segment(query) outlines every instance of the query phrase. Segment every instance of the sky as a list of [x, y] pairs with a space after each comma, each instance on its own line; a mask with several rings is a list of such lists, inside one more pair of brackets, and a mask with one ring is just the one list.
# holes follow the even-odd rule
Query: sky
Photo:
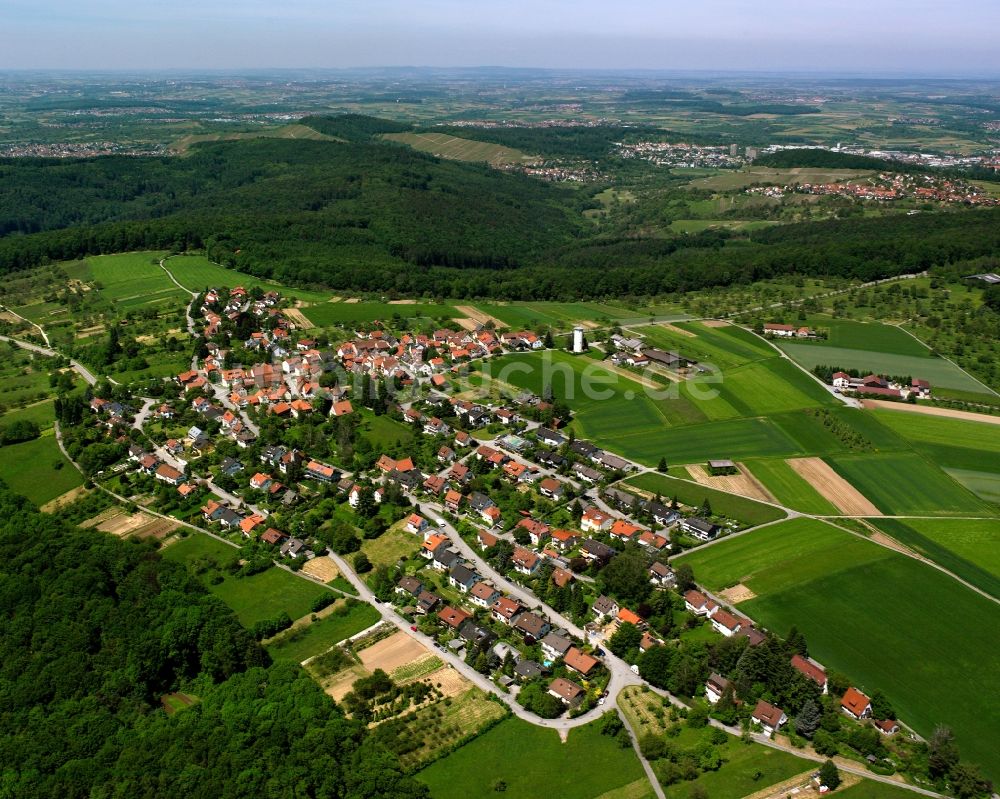
[[711, 70], [1000, 75], [1000, 0], [587, 0], [65, 0], [0, 0], [0, 69], [212, 69], [327, 68], [390, 66], [505, 66], [559, 68]]

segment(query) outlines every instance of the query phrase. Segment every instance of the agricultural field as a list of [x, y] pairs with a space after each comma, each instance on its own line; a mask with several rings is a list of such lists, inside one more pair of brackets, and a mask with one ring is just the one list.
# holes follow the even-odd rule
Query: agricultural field
[[605, 322], [624, 324], [645, 322], [653, 318], [677, 320], [688, 318], [678, 306], [639, 306], [634, 308], [595, 302], [581, 302], [565, 303], [538, 301], [532, 302], [489, 303], [476, 302], [476, 307], [514, 329], [535, 329], [545, 326], [560, 330], [567, 330], [574, 324], [581, 324], [585, 327], [601, 326]]
[[[567, 780], [572, 780], [572, 795], [581, 799], [593, 799], [628, 788], [627, 799], [649, 799], [651, 789], [633, 750], [621, 748], [613, 737], [601, 735], [599, 721], [569, 731], [566, 743], [562, 743], [556, 731], [537, 727], [515, 718], [510, 718], [419, 772], [417, 778], [429, 786], [435, 799], [465, 799], [470, 796], [488, 796], [499, 790], [520, 799], [546, 799], [566, 795]], [[502, 781], [504, 789], [497, 788]]]
[[285, 296], [312, 302], [323, 302], [329, 298], [327, 294], [297, 288], [261, 280], [251, 275], [227, 268], [212, 261], [202, 255], [187, 254], [168, 258], [164, 264], [179, 283], [191, 292], [198, 292], [206, 288], [231, 288], [238, 285], [247, 288], [259, 287], [264, 291], [276, 291]]
[[1000, 473], [1000, 425], [924, 414], [903, 412], [892, 410], [876, 410], [871, 412], [878, 421], [912, 444], [914, 448], [923, 453], [941, 466], [973, 470], [978, 470], [993, 464], [993, 471]]
[[167, 254], [163, 252], [136, 252], [120, 254], [88, 257], [86, 269], [81, 279], [95, 282], [100, 296], [113, 302], [121, 310], [169, 301], [179, 305], [187, 300], [187, 295], [173, 283], [157, 263]]
[[[208, 590], [228, 605], [236, 614], [242, 624], [248, 628], [260, 621], [274, 618], [284, 611], [294, 620], [309, 614], [312, 602], [326, 589], [275, 566], [250, 577], [234, 577], [221, 567], [239, 555], [236, 548], [203, 534], [193, 534], [163, 549], [163, 557], [186, 564], [201, 580]], [[224, 580], [213, 584], [213, 577], [222, 576]]]
[[712, 327], [700, 322], [679, 322], [675, 324], [636, 327], [632, 332], [641, 335], [650, 345], [669, 350], [674, 350], [702, 362], [711, 364], [721, 369], [734, 366], [739, 366], [756, 361], [776, 357], [777, 353], [766, 341], [735, 325], [725, 325], [721, 327]]
[[1000, 599], [1000, 520], [980, 519], [880, 519], [872, 521], [875, 526], [914, 551], [932, 560], [968, 582]]
[[782, 459], [765, 459], [745, 462], [750, 471], [775, 497], [781, 504], [802, 512], [820, 515], [834, 515], [838, 510]]
[[358, 324], [382, 320], [390, 320], [395, 316], [405, 319], [420, 318], [432, 320], [447, 320], [462, 316], [454, 307], [446, 304], [418, 303], [359, 302], [316, 302], [300, 310], [315, 327], [325, 327], [341, 324]]
[[826, 462], [886, 515], [995, 515], [992, 508], [920, 455], [912, 452], [897, 452], [872, 455], [841, 455], [826, 457]]
[[332, 612], [308, 624], [285, 631], [267, 643], [267, 649], [274, 660], [300, 663], [329, 649], [336, 644], [370, 627], [380, 620], [379, 612], [367, 602], [350, 602], [337, 608]]
[[84, 480], [79, 472], [62, 454], [51, 430], [31, 441], [0, 447], [0, 477], [13, 491], [26, 497], [32, 502], [40, 506], [82, 485]]
[[319, 132], [305, 125], [294, 123], [274, 128], [243, 132], [217, 133], [189, 134], [177, 139], [169, 145], [169, 149], [180, 154], [186, 154], [192, 147], [202, 143], [208, 143], [222, 141], [231, 141], [262, 138], [301, 139], [324, 141], [341, 141], [336, 138]]
[[989, 394], [988, 390], [973, 377], [948, 360], [914, 355], [906, 355], [867, 350], [791, 342], [781, 342], [780, 346], [788, 355], [805, 368], [811, 370], [819, 365], [853, 369], [887, 375], [905, 375], [930, 381], [933, 389], [937, 387], [954, 389], [975, 394]]
[[787, 514], [779, 508], [739, 496], [720, 491], [695, 483], [651, 472], [627, 479], [626, 484], [653, 495], [658, 494], [668, 501], [675, 497], [682, 504], [698, 509], [707, 498], [714, 513], [736, 520], [747, 526], [753, 526], [782, 519]]
[[794, 625], [806, 635], [812, 654], [829, 668], [844, 672], [863, 690], [882, 689], [890, 699], [903, 720], [927, 737], [939, 723], [952, 726], [963, 755], [993, 776], [1000, 774], [1000, 754], [995, 746], [995, 731], [1000, 723], [1000, 706], [984, 702], [980, 686], [1000, 681], [1000, 658], [984, 657], [982, 631], [1000, 626], [1000, 607], [928, 565], [821, 522], [797, 518], [682, 556], [679, 561], [691, 564], [698, 581], [714, 592], [741, 582], [756, 595], [738, 605], [740, 611], [782, 635]]
[[708, 177], [696, 179], [689, 184], [692, 188], [721, 192], [743, 189], [753, 184], [765, 184], [784, 185], [792, 183], [824, 183], [850, 180], [870, 174], [866, 171], [839, 169], [791, 168], [784, 169], [756, 166], [752, 166], [736, 171], [727, 171]]
[[[807, 340], [801, 343], [820, 348], [849, 349], [917, 357], [934, 358], [930, 348], [896, 325], [833, 318], [824, 316], [808, 316], [805, 324], [828, 333], [828, 338], [824, 339]], [[785, 342], [775, 338], [775, 342], [782, 346]]]
[[419, 151], [429, 153], [437, 157], [461, 161], [486, 162], [494, 165], [535, 163], [538, 158], [516, 149], [496, 144], [461, 138], [442, 133], [426, 132], [404, 132], [383, 134], [382, 138], [407, 145]]
[[[654, 389], [620, 373], [593, 360], [556, 351], [543, 354], [519, 354], [500, 358], [490, 363], [488, 372], [506, 384], [541, 395], [548, 383], [557, 398], [566, 400], [575, 413], [574, 422], [578, 435], [591, 438], [625, 456], [653, 466], [664, 455], [672, 463], [696, 463], [712, 458], [735, 458], [797, 455], [804, 452], [802, 445], [778, 423], [768, 418], [724, 418], [740, 414], [722, 397], [699, 400], [689, 397], [687, 389], [656, 384]], [[782, 384], [785, 395], [777, 405], [783, 407], [796, 404], [789, 396], [815, 404], [798, 386]], [[723, 417], [721, 421], [704, 423], [708, 411]], [[764, 397], [757, 397], [762, 409], [768, 400]]]

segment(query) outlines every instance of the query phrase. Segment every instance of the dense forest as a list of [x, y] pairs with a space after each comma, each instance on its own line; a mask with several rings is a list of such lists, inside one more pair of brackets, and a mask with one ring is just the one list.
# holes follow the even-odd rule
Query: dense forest
[[[261, 277], [340, 290], [467, 298], [562, 299], [657, 294], [752, 281], [792, 273], [875, 279], [1000, 253], [1000, 210], [926, 212], [919, 215], [802, 223], [746, 233], [715, 231], [665, 238], [641, 227], [609, 233], [585, 219], [581, 211], [593, 206], [596, 188], [555, 185], [481, 165], [444, 161], [377, 138], [398, 124], [354, 115], [306, 120], [339, 141], [263, 139], [201, 144], [185, 158], [9, 159], [0, 162], [0, 274], [91, 254], [142, 249], [204, 249], [213, 260]], [[628, 128], [551, 128], [526, 130], [490, 129], [491, 139], [519, 147], [529, 137], [534, 148], [576, 157], [599, 151]]]
[[[183, 566], [162, 560], [150, 544], [122, 541], [100, 533], [78, 529], [35, 508], [0, 484], [0, 733], [0, 797], [36, 798], [209, 799], [248, 797], [426, 797], [426, 789], [401, 773], [393, 756], [376, 746], [359, 723], [349, 721], [298, 666], [273, 665], [225, 605], [209, 595]], [[169, 717], [160, 707], [161, 695], [181, 688], [198, 696], [200, 702]]]
[[762, 155], [754, 160], [754, 165], [778, 168], [797, 168], [844, 169], [889, 171], [911, 173], [921, 173], [931, 171], [928, 167], [899, 161], [813, 148], [788, 149]]

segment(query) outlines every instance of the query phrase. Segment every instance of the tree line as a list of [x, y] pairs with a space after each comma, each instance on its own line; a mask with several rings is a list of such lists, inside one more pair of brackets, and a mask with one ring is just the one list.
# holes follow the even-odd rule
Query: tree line
[[[205, 590], [183, 565], [161, 560], [152, 544], [119, 540], [44, 514], [0, 484], [0, 687], [5, 711], [0, 716], [2, 794], [27, 799], [57, 796], [78, 799], [97, 796], [160, 799], [202, 797], [427, 797], [426, 788], [401, 774], [396, 758], [374, 743], [361, 723], [350, 721], [297, 665], [271, 665], [267, 654], [240, 625], [233, 613]], [[180, 690], [200, 701], [170, 716], [161, 705], [161, 696]]]

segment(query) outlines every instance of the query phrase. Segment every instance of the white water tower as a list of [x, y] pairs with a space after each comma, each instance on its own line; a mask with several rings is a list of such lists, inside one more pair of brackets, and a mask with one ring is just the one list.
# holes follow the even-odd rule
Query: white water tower
[[577, 325], [573, 330], [573, 335], [572, 352], [577, 353], [582, 353], [584, 350], [584, 329]]

